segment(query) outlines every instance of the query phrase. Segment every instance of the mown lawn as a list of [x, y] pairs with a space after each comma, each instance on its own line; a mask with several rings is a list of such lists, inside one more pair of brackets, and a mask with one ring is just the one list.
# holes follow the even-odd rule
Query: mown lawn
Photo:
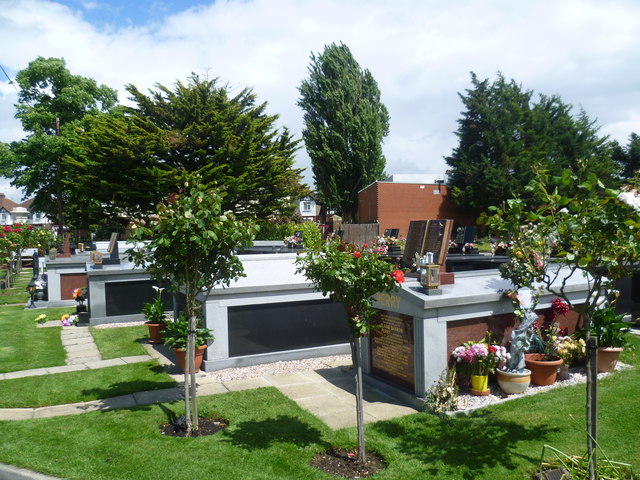
[[137, 326], [98, 329], [100, 328], [89, 327], [91, 333], [103, 359], [107, 359], [130, 356], [142, 355], [147, 354], [143, 344], [148, 337], [148, 327], [145, 325], [135, 325]]
[[[0, 461], [71, 479], [143, 479], [199, 477], [222, 479], [331, 479], [307, 465], [311, 457], [330, 446], [351, 447], [356, 444], [356, 431], [352, 428], [334, 431], [271, 387], [200, 398], [201, 415], [222, 416], [230, 420], [230, 427], [214, 436], [185, 439], [160, 435], [159, 426], [182, 413], [182, 402], [64, 417], [0, 423], [0, 436], [3, 440]], [[586, 450], [586, 436], [584, 432], [585, 386], [562, 388], [493, 406], [471, 414], [443, 418], [421, 413], [367, 426], [367, 446], [385, 456], [389, 468], [375, 477], [381, 479], [461, 479], [465, 480], [528, 479], [536, 467], [544, 444], [550, 444], [568, 453], [581, 454]], [[640, 466], [640, 418], [637, 400], [640, 396], [640, 374], [637, 357], [626, 352], [622, 361], [635, 364], [636, 368], [615, 373], [599, 382], [600, 444], [611, 459], [632, 463], [637, 471]], [[640, 339], [632, 338], [636, 348], [640, 348]]]

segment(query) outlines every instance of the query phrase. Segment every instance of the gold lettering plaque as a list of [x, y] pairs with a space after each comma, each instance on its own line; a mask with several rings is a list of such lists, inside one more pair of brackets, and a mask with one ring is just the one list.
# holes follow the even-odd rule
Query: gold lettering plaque
[[371, 335], [371, 369], [373, 374], [413, 391], [415, 387], [414, 356], [413, 317], [388, 311], [377, 310], [374, 321], [380, 328]]

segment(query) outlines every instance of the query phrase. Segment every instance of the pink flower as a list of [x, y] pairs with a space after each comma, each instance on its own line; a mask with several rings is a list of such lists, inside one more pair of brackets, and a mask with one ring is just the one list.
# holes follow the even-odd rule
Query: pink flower
[[368, 243], [364, 243], [363, 246], [363, 248], [368, 248], [369, 244], [368, 246]]
[[6, 233], [10, 233], [11, 231], [11, 227], [9, 225], [5, 225], [3, 228], [4, 232]]
[[360, 258], [361, 256], [361, 252], [357, 251], [355, 252], [354, 252], [353, 256], [356, 258]]

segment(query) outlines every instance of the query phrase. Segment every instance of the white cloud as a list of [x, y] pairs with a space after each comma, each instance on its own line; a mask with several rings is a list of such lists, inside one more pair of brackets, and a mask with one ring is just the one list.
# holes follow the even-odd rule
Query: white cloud
[[[6, 47], [0, 62], [14, 74], [38, 55], [64, 57], [73, 73], [88, 76], [119, 90], [121, 101], [126, 97], [122, 86], [130, 82], [144, 90], [158, 82], [169, 85], [193, 72], [219, 77], [236, 89], [252, 85], [260, 100], [269, 102], [269, 112], [281, 114], [281, 122], [300, 136], [303, 115], [296, 105], [300, 81], [306, 77], [310, 52], [320, 53], [327, 43], [342, 41], [349, 46], [361, 66], [369, 69], [377, 80], [391, 116], [391, 133], [384, 143], [388, 173], [413, 169], [425, 172], [446, 170], [443, 159], [457, 143], [453, 132], [462, 107], [457, 94], [469, 87], [469, 70], [492, 79], [498, 70], [538, 93], [559, 94], [565, 101], [581, 107], [602, 125], [602, 131], [625, 143], [630, 131], [640, 132], [637, 107], [640, 97], [636, 84], [640, 71], [637, 53], [640, 37], [637, 21], [640, 16], [640, 4], [630, 0], [603, 2], [589, 0], [518, 2], [503, 0], [449, 2], [409, 0], [390, 2], [382, 0], [274, 0], [218, 1], [194, 7], [150, 25], [97, 28], [84, 21], [80, 13], [49, 0], [0, 0], [0, 39]], [[12, 140], [19, 130], [11, 116], [15, 95], [0, 83], [0, 140]], [[308, 167], [310, 161], [302, 149], [298, 156], [298, 165]]]

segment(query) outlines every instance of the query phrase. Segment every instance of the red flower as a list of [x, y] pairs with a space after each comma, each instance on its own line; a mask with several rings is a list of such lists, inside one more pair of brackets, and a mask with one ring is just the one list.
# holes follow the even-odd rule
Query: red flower
[[560, 298], [555, 298], [552, 302], [552, 306], [553, 312], [557, 315], [562, 315], [567, 313], [570, 309], [567, 303], [563, 302]]
[[495, 353], [497, 351], [497, 347], [494, 345], [490, 345], [489, 344], [488, 349], [490, 353]]
[[391, 275], [397, 283], [402, 284], [405, 280], [404, 274], [402, 270], [397, 269], [393, 271]]
[[355, 251], [357, 252], [354, 252], [353, 256], [356, 258], [360, 258], [361, 257], [361, 253], [359, 251]]
[[167, 200], [169, 202], [167, 203], [174, 204], [178, 196], [178, 194], [174, 192], [170, 194]]
[[27, 230], [32, 230], [33, 227], [30, 225], [28, 225], [27, 228]]
[[13, 232], [17, 232], [17, 233], [21, 232], [21, 228], [15, 228], [14, 227]]
[[363, 246], [363, 248], [366, 248], [364, 249], [368, 248], [369, 244], [368, 246], [368, 243], [364, 243]]
[[5, 225], [3, 228], [4, 232], [7, 233], [11, 232], [11, 227], [9, 225]]
[[0, 238], [5, 238], [5, 237], [4, 233], [0, 233]]

